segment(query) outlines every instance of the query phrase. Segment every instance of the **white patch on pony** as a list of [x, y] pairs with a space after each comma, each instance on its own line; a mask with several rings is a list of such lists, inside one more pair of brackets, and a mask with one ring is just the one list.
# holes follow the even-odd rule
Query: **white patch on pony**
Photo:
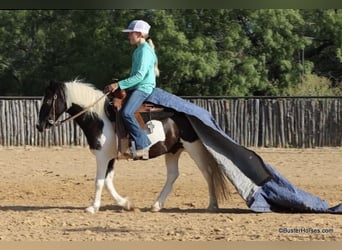
[[102, 133], [100, 137], [98, 139], [100, 143], [101, 147], [105, 144], [106, 140], [106, 136]]
[[[70, 108], [72, 104], [73, 103], [77, 104], [84, 108], [85, 108], [91, 105], [97, 101], [104, 94], [99, 90], [95, 89], [93, 85], [87, 83], [83, 83], [77, 80], [73, 80], [75, 81], [65, 83], [66, 88], [65, 95], [66, 93], [66, 98], [67, 108]], [[95, 106], [90, 108], [89, 111], [92, 112], [97, 113], [99, 116], [104, 117], [105, 115], [104, 110], [104, 106], [105, 98], [104, 98], [98, 102]]]
[[153, 145], [156, 143], [160, 141], [165, 141], [166, 137], [163, 126], [161, 121], [155, 120], [151, 120], [153, 126], [152, 130], [152, 134], [146, 124], [145, 126], [145, 130], [150, 141], [151, 141], [151, 145]]

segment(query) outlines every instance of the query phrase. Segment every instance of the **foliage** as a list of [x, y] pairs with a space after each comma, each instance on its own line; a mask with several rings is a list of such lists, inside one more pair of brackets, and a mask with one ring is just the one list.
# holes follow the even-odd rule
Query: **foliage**
[[[128, 43], [127, 34], [120, 32], [132, 19], [144, 19], [151, 24], [151, 36], [156, 45], [161, 75], [158, 79], [158, 86], [179, 95], [230, 95], [234, 96], [296, 94], [292, 91], [304, 91], [307, 87], [307, 93], [311, 93], [310, 83], [322, 78], [311, 79], [315, 75], [329, 78], [331, 82], [322, 85], [327, 86], [327, 92], [323, 89], [318, 90], [328, 94], [331, 89], [341, 89], [342, 75], [342, 10], [324, 10], [262, 9], [258, 10], [238, 9], [173, 9], [171, 10], [0, 10], [0, 95], [41, 95], [46, 81], [51, 79], [66, 80], [80, 78], [102, 88], [114, 78], [124, 78], [129, 74], [133, 47]], [[302, 83], [302, 79], [305, 74], [307, 80]]]
[[320, 77], [316, 75], [312, 74], [308, 74], [304, 77], [303, 81], [298, 84], [294, 86], [292, 86], [285, 90], [285, 95], [294, 96], [330, 96], [341, 95], [342, 93], [341, 89], [336, 87], [333, 87], [331, 82], [328, 78], [324, 77]]

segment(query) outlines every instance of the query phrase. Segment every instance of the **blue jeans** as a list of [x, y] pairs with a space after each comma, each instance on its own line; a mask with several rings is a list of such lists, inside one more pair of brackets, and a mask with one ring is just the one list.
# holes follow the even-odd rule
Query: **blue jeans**
[[121, 111], [122, 117], [129, 134], [131, 138], [135, 143], [136, 148], [137, 150], [145, 148], [151, 144], [151, 143], [145, 131], [140, 128], [139, 124], [134, 116], [134, 114], [143, 102], [147, 99], [150, 94], [148, 94], [142, 91], [138, 90], [135, 90], [128, 94], [128, 100], [125, 104]]

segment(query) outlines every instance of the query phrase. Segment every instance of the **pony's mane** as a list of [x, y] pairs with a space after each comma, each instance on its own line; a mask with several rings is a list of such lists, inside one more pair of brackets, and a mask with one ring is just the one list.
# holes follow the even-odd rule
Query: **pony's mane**
[[[79, 80], [75, 80], [70, 82], [65, 82], [65, 91], [67, 107], [71, 107], [72, 103], [76, 104], [84, 108], [88, 107], [97, 101], [103, 94], [100, 90], [96, 89], [92, 84], [87, 83], [83, 83]], [[103, 98], [93, 107], [88, 111], [93, 112], [94, 112], [101, 116], [104, 115], [104, 103], [106, 98]]]

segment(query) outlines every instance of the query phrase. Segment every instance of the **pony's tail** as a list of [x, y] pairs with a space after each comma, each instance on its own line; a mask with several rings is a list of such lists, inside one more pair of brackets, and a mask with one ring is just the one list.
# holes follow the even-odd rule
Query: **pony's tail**
[[230, 197], [230, 191], [228, 187], [228, 180], [223, 170], [219, 167], [217, 163], [214, 159], [209, 153], [207, 157], [208, 162], [207, 163], [211, 171], [211, 175], [214, 188], [214, 192], [219, 203], [221, 201], [228, 200]]
[[228, 187], [228, 182], [227, 178], [224, 173], [222, 169], [221, 170], [217, 164], [216, 164], [212, 166], [213, 173], [212, 171], [212, 177], [215, 189], [215, 193], [217, 198], [219, 202], [224, 200], [228, 200], [230, 197], [230, 191]]
[[[201, 165], [200, 169], [204, 168], [206, 170], [201, 170], [207, 172], [208, 176], [211, 179], [207, 181], [210, 186], [209, 189], [210, 195], [215, 195], [217, 203], [230, 199], [230, 192], [228, 184], [228, 178], [223, 170], [215, 159], [214, 157], [204, 145], [201, 141], [200, 144], [200, 154], [194, 156], [193, 158], [199, 167]], [[213, 203], [209, 205], [214, 205]], [[215, 204], [218, 205], [220, 204]]]
[[[155, 50], [155, 46], [151, 38], [148, 37], [147, 40], [146, 40], [150, 47], [154, 50]], [[160, 73], [158, 66], [158, 63], [155, 63], [154, 68], [155, 73], [156, 77], [159, 77]]]

